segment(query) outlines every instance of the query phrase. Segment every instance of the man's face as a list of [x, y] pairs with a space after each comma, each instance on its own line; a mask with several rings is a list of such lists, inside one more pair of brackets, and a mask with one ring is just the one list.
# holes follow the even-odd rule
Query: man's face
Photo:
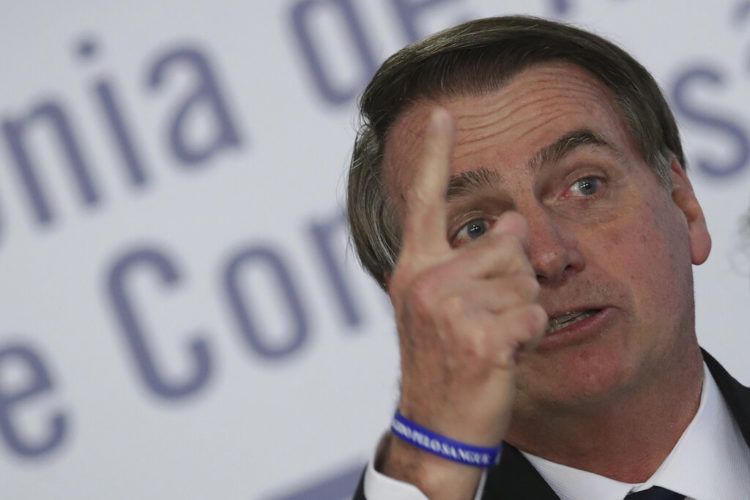
[[553, 408], [574, 408], [606, 401], [662, 373], [695, 345], [691, 264], [703, 262], [711, 245], [703, 217], [684, 173], [676, 161], [672, 167], [673, 193], [663, 186], [643, 157], [615, 106], [609, 90], [579, 67], [564, 63], [538, 65], [523, 71], [498, 90], [476, 96], [466, 96], [419, 103], [407, 110], [393, 125], [386, 142], [385, 178], [398, 210], [403, 211], [403, 193], [409, 188], [430, 108], [436, 104], [446, 107], [456, 121], [456, 142], [452, 154], [448, 209], [448, 238], [455, 247], [472, 243], [505, 211], [515, 210], [527, 219], [529, 231], [529, 258], [541, 285], [540, 302], [550, 316], [559, 318], [559, 331], [547, 335], [536, 350], [524, 353], [518, 368], [516, 411], [523, 413]]

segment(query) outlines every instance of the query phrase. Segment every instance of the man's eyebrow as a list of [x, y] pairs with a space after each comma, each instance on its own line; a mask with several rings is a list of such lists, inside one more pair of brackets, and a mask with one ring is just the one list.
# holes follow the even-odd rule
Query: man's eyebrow
[[479, 190], [483, 188], [497, 186], [501, 176], [497, 171], [488, 169], [484, 167], [462, 172], [451, 177], [449, 181], [446, 198], [448, 201]]
[[[582, 146], [589, 145], [606, 147], [616, 154], [620, 154], [619, 150], [604, 139], [589, 129], [579, 129], [567, 133], [560, 137], [552, 143], [544, 147], [535, 154], [529, 162], [529, 168], [535, 170], [545, 164], [557, 162], [577, 148]], [[448, 184], [446, 199], [449, 201], [484, 188], [496, 187], [501, 180], [502, 174], [494, 170], [482, 167], [462, 172], [451, 177]]]
[[617, 149], [604, 139], [589, 129], [579, 129], [567, 133], [559, 138], [554, 142], [538, 151], [529, 162], [529, 166], [533, 171], [545, 164], [552, 163], [559, 161], [571, 152], [579, 147], [587, 145], [600, 146], [606, 147], [616, 154], [620, 154]]

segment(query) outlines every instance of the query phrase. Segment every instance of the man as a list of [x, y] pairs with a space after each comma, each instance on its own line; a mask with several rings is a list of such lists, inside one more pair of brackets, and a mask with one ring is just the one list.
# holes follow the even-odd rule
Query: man
[[[401, 393], [392, 433], [384, 437], [373, 463], [369, 465], [355, 498], [469, 498], [598, 499], [647, 498], [750, 499], [750, 394], [698, 347], [695, 333], [692, 269], [708, 257], [711, 244], [703, 214], [687, 177], [678, 131], [668, 106], [650, 74], [621, 49], [592, 34], [549, 21], [521, 16], [471, 21], [395, 53], [377, 72], [360, 101], [364, 124], [356, 140], [349, 178], [348, 209], [353, 238], [363, 264], [390, 296], [395, 311], [401, 357]], [[489, 464], [502, 441], [500, 464]]]

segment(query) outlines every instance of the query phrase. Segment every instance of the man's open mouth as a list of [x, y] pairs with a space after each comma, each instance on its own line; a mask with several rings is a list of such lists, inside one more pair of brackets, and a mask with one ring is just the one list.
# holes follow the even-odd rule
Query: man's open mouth
[[555, 316], [549, 319], [547, 328], [545, 333], [548, 335], [554, 333], [575, 323], [583, 320], [594, 315], [600, 311], [600, 309], [588, 309], [588, 310], [566, 313]]

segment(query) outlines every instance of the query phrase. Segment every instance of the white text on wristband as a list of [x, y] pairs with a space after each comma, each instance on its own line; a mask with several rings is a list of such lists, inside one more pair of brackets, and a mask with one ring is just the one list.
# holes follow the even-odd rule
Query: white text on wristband
[[391, 431], [399, 438], [423, 450], [452, 461], [476, 467], [485, 468], [491, 467], [499, 462], [502, 449], [502, 444], [495, 447], [483, 447], [467, 444], [444, 436], [419, 425], [403, 416], [400, 412], [396, 410], [391, 426]]

